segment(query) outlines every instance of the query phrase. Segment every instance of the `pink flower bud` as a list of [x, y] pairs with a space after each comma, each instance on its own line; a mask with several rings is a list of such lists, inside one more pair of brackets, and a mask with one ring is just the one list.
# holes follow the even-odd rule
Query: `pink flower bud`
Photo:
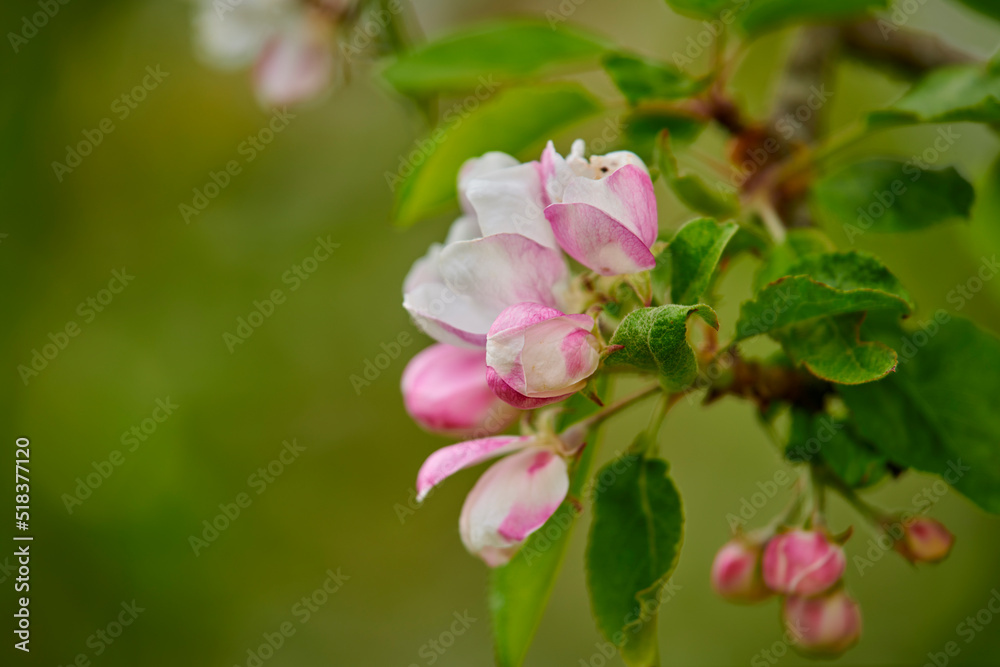
[[716, 555], [711, 572], [711, 581], [713, 589], [721, 596], [731, 601], [751, 603], [762, 600], [770, 596], [771, 592], [764, 584], [761, 571], [762, 546], [746, 538], [737, 537], [725, 544]]
[[763, 576], [768, 587], [777, 592], [789, 595], [815, 596], [829, 589], [841, 578], [846, 566], [846, 557], [841, 547], [833, 543], [821, 532], [796, 530], [773, 537], [766, 546], [763, 562]]
[[583, 388], [588, 377], [596, 371], [600, 360], [598, 341], [593, 334], [594, 320], [590, 315], [566, 315], [558, 310], [535, 303], [525, 302], [506, 308], [495, 321], [488, 334], [486, 347], [487, 381], [497, 396], [513, 406], [524, 409], [530, 409], [562, 400]]
[[894, 544], [895, 549], [906, 558], [912, 562], [923, 562], [934, 563], [945, 559], [949, 554], [955, 538], [942, 523], [933, 519], [924, 517], [917, 517], [909, 523], [904, 523], [902, 528], [903, 534]]
[[860, 638], [862, 622], [859, 605], [841, 589], [820, 597], [813, 598], [796, 596], [787, 597], [783, 606], [783, 618], [785, 625], [797, 648], [806, 653], [836, 656], [851, 648]]
[[517, 417], [518, 411], [497, 398], [486, 382], [485, 351], [435, 344], [416, 355], [408, 364], [403, 374], [401, 384], [406, 410], [416, 422], [429, 431], [461, 437], [481, 437], [502, 431]]

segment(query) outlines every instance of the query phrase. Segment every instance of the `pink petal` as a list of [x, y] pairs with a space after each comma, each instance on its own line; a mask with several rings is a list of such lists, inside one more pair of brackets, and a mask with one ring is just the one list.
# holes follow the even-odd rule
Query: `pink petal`
[[537, 448], [529, 448], [504, 459], [490, 467], [480, 478], [466, 499], [460, 518], [460, 531], [463, 543], [470, 552], [483, 558], [492, 567], [505, 564], [524, 540], [541, 527], [560, 505], [568, 492], [569, 482], [565, 460], [550, 451]]
[[589, 204], [577, 203], [563, 203], [549, 205], [545, 210], [545, 214], [552, 226], [556, 239], [565, 252], [581, 263], [602, 275], [609, 276], [629, 274], [651, 269], [655, 266], [655, 259], [645, 243], [621, 223], [604, 211]]
[[[510, 385], [491, 367], [487, 367], [487, 382], [494, 393], [502, 400], [512, 406], [522, 410], [533, 409], [561, 401], [580, 390], [574, 389], [568, 393], [549, 397], [529, 397], [519, 392]], [[513, 375], [509, 376], [516, 385], [519, 374], [521, 384], [523, 384], [523, 372], [514, 371]]]
[[436, 451], [424, 462], [418, 473], [416, 489], [418, 501], [422, 501], [433, 487], [456, 472], [504, 454], [526, 447], [532, 441], [530, 437], [497, 436], [468, 441], [445, 447]]
[[497, 398], [486, 382], [485, 352], [481, 349], [460, 348], [444, 344], [436, 344], [420, 352], [409, 362], [402, 376], [401, 387], [407, 412], [424, 428], [431, 431], [461, 437], [480, 437], [503, 431], [517, 416], [519, 412]]

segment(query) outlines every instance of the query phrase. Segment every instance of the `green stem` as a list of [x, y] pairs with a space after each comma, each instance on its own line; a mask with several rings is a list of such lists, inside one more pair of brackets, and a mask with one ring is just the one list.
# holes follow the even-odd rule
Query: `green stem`
[[619, 400], [600, 411], [578, 422], [574, 427], [579, 427], [587, 429], [597, 425], [633, 404], [657, 392], [662, 390], [659, 384], [655, 384], [649, 386]]
[[646, 456], [655, 453], [658, 443], [658, 433], [665, 418], [670, 409], [679, 399], [682, 393], [669, 394], [664, 391], [651, 414], [649, 422], [645, 430], [633, 446], [636, 453]]

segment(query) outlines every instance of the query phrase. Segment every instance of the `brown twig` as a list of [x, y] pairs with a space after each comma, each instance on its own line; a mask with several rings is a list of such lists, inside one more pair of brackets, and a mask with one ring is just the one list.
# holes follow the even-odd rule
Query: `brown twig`
[[841, 27], [840, 37], [848, 54], [865, 61], [887, 66], [892, 70], [911, 77], [920, 76], [937, 67], [978, 62], [978, 58], [953, 46], [931, 34], [900, 28], [882, 19], [873, 19]]

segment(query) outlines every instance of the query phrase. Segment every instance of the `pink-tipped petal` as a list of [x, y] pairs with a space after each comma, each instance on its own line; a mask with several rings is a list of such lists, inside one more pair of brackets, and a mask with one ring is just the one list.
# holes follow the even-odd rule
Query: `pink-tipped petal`
[[783, 618], [789, 635], [797, 648], [808, 654], [820, 656], [837, 656], [849, 649], [859, 640], [862, 628], [860, 606], [842, 590], [837, 590], [823, 596], [814, 598], [794, 596], [787, 597], [783, 606]]
[[429, 431], [459, 437], [483, 437], [503, 430], [517, 417], [518, 411], [497, 398], [486, 382], [485, 350], [461, 348], [443, 344], [436, 344], [420, 352], [409, 362], [402, 376], [401, 387], [406, 410], [416, 422]]
[[551, 224], [555, 237], [564, 251], [582, 264], [602, 275], [609, 276], [629, 274], [651, 269], [655, 266], [655, 258], [646, 244], [623, 224], [600, 209], [589, 204], [579, 203], [561, 203], [548, 206], [545, 210], [546, 217]]
[[584, 388], [587, 378], [595, 372], [599, 364], [598, 343], [592, 332], [595, 320], [589, 315], [564, 315], [558, 310], [534, 303], [521, 303], [510, 307], [503, 311], [494, 323], [487, 338], [487, 381], [496, 394], [515, 407], [537, 407], [561, 400]]
[[532, 533], [542, 527], [563, 501], [568, 491], [569, 483], [566, 462], [548, 449], [528, 448], [494, 464], [480, 478], [466, 499], [460, 518], [460, 531], [463, 543], [470, 552], [481, 557], [493, 568], [505, 564], [524, 540]]
[[[519, 392], [501, 378], [494, 369], [487, 367], [487, 382], [493, 392], [502, 400], [513, 407], [523, 410], [533, 409], [561, 401], [575, 393], [583, 387], [575, 388], [568, 393], [547, 397], [529, 397]], [[514, 377], [518, 376], [515, 372]]]
[[788, 595], [814, 596], [830, 589], [840, 580], [846, 567], [846, 557], [842, 548], [833, 542], [823, 533], [816, 531], [794, 530], [777, 536], [770, 540], [765, 549], [763, 561], [763, 574], [765, 582], [770, 589]]
[[418, 473], [416, 489], [418, 501], [422, 501], [431, 490], [446, 478], [459, 471], [498, 456], [524, 448], [533, 440], [529, 437], [496, 436], [459, 443], [442, 448], [431, 454], [421, 467]]

